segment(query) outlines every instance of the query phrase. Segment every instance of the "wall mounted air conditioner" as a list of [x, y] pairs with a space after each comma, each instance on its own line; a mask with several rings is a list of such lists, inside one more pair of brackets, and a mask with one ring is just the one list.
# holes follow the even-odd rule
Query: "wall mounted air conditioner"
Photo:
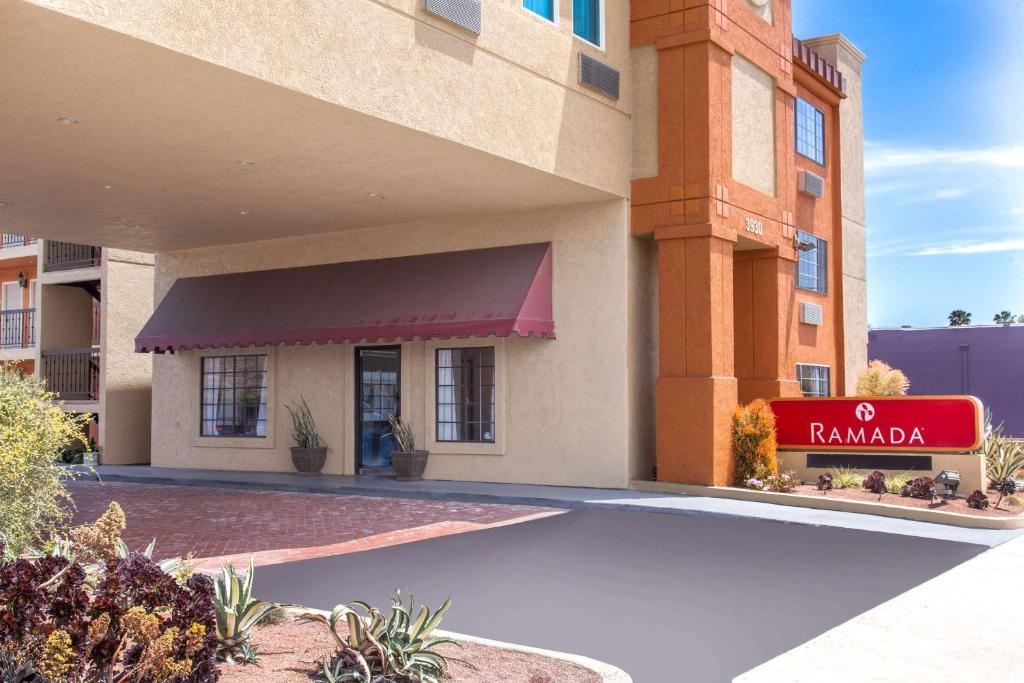
[[427, 12], [457, 25], [475, 34], [480, 35], [482, 29], [481, 6], [481, 0], [424, 0], [424, 8]]
[[822, 198], [824, 194], [824, 179], [820, 176], [808, 171], [801, 171], [799, 174], [799, 191], [817, 198]]
[[597, 91], [615, 100], [619, 99], [620, 81], [620, 73], [615, 69], [581, 52], [579, 56], [579, 82], [584, 85]]
[[822, 325], [823, 315], [823, 310], [822, 306], [817, 304], [804, 302], [800, 304], [800, 322], [806, 324], [818, 326]]

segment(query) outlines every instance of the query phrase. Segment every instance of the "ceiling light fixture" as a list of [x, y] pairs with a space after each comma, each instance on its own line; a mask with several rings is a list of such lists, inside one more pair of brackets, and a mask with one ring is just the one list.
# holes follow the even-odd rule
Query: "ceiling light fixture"
[[241, 166], [246, 167], [250, 167], [255, 165], [255, 162], [251, 160], [240, 160], [236, 162], [236, 163]]
[[384, 199], [385, 197], [382, 193], [376, 192], [371, 192], [366, 194], [367, 197], [371, 198], [380, 199]]
[[240, 215], [245, 216], [250, 214], [250, 211], [246, 210], [243, 210], [239, 211], [239, 213]]
[[56, 120], [59, 123], [66, 125], [71, 125], [76, 124], [79, 122], [77, 119], [70, 117], [61, 117]]
[[113, 189], [113, 186], [108, 184], [109, 185], [104, 185], [104, 190], [109, 190]]

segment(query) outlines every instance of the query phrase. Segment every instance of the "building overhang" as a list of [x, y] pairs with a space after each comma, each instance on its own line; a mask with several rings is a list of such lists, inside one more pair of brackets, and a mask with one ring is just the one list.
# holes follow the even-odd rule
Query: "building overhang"
[[0, 149], [0, 231], [152, 252], [273, 239], [465, 215], [502, 212], [617, 198], [605, 190], [305, 94], [21, 0], [0, 3]]

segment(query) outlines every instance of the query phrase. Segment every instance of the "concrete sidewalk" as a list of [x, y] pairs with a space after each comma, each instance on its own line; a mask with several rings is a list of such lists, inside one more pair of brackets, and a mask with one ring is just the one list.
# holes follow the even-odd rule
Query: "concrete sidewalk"
[[775, 658], [734, 679], [738, 683], [818, 683], [826, 679], [832, 683], [896, 683], [926, 679], [931, 683], [982, 681], [990, 683], [1022, 681], [1021, 657], [1024, 652], [1024, 630], [1014, 608], [1024, 565], [1024, 536], [985, 552]]
[[863, 514], [801, 508], [755, 502], [687, 495], [652, 493], [628, 490], [451, 481], [400, 482], [384, 477], [328, 475], [307, 476], [291, 473], [254, 472], [102, 465], [95, 468], [101, 480], [156, 484], [352, 495], [379, 497], [545, 506], [569, 509], [616, 509], [688, 515], [709, 515], [733, 518], [750, 518], [794, 524], [844, 528], [976, 544], [992, 547], [1024, 534], [1024, 530], [999, 530], [971, 529]]

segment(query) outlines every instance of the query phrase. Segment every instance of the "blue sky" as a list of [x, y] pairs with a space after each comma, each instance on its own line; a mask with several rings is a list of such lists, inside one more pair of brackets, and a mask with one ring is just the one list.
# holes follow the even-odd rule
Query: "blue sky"
[[994, 313], [1004, 309], [1024, 314], [1024, 44], [1024, 0], [793, 0], [794, 33], [801, 38], [841, 32], [869, 56], [864, 68], [865, 156], [868, 226], [869, 323], [874, 327], [946, 325], [948, 312], [957, 307], [973, 313], [972, 323], [991, 323]]

